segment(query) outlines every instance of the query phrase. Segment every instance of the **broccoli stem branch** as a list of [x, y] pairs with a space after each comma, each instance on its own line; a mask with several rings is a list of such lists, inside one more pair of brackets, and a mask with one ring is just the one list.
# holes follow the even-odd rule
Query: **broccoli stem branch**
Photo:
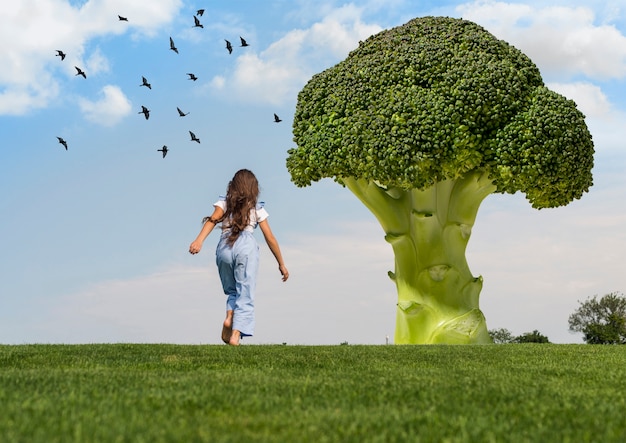
[[364, 179], [341, 178], [345, 185], [366, 205], [379, 221], [385, 233], [385, 238], [393, 248], [395, 260], [395, 271], [388, 274], [396, 284], [398, 293], [398, 304], [395, 337], [395, 344], [412, 343], [486, 343], [490, 342], [484, 317], [479, 308], [479, 294], [482, 287], [482, 278], [472, 276], [465, 257], [466, 248], [479, 207], [485, 197], [494, 192], [496, 188], [485, 172], [476, 170], [458, 178], [441, 181], [423, 190], [413, 189], [407, 191], [395, 188], [388, 188]]

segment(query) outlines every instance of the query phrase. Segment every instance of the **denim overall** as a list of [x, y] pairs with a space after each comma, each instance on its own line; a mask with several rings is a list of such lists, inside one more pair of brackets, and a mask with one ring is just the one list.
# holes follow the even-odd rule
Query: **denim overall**
[[223, 289], [227, 297], [226, 309], [234, 311], [232, 328], [240, 331], [241, 336], [253, 336], [255, 323], [254, 304], [256, 280], [259, 263], [259, 247], [252, 232], [242, 231], [232, 247], [227, 244], [228, 230], [224, 230], [218, 243], [216, 253], [216, 262]]

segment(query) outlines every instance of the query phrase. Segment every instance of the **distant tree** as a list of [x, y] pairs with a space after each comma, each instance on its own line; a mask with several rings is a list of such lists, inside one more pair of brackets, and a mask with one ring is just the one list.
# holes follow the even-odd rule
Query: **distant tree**
[[492, 340], [495, 344], [499, 344], [510, 343], [514, 342], [515, 337], [513, 336], [512, 332], [505, 328], [499, 328], [493, 329], [488, 331], [490, 336]]
[[615, 292], [604, 295], [599, 300], [597, 294], [583, 302], [578, 301], [581, 305], [569, 318], [569, 330], [575, 332], [582, 332], [584, 341], [589, 344], [626, 344], [626, 297], [622, 294]]
[[607, 324], [598, 324], [598, 323], [587, 325], [583, 331], [585, 342], [589, 344], [626, 344], [626, 319], [614, 313], [608, 316]]
[[515, 337], [514, 342], [517, 343], [550, 343], [548, 337], [542, 334], [537, 330], [533, 330], [535, 331], [525, 333], [519, 336]]

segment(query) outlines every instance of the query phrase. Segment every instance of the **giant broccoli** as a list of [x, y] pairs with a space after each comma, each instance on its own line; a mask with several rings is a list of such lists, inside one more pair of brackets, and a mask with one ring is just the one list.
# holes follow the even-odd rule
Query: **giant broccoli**
[[441, 17], [424, 17], [370, 37], [340, 63], [312, 77], [299, 94], [293, 126], [295, 148], [288, 149], [287, 168], [295, 185], [303, 187], [328, 176], [352, 191], [378, 219], [395, 254], [395, 271], [388, 274], [397, 286], [398, 295], [395, 343], [487, 343], [491, 341], [478, 301], [483, 278], [471, 275], [464, 253], [481, 201], [490, 194], [523, 192], [534, 208], [558, 207], [579, 198], [592, 186], [593, 144], [582, 113], [577, 110], [575, 103], [545, 87], [538, 68], [521, 52], [470, 21]]

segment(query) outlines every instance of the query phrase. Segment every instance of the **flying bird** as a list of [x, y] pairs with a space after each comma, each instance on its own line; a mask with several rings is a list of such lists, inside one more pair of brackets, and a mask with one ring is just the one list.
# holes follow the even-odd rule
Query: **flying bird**
[[120, 21], [128, 21], [128, 19], [127, 18], [120, 15], [118, 15], [119, 22]]
[[183, 117], [189, 114], [188, 112], [186, 113], [185, 113], [178, 107], [177, 106], [177, 110], [180, 117]]
[[249, 46], [249, 45], [244, 38], [240, 37], [241, 45], [241, 47], [244, 47]]
[[198, 16], [202, 16], [203, 15], [205, 10], [203, 9], [199, 9], [198, 11], [197, 9], [197, 14]]
[[200, 139], [197, 138], [195, 134], [191, 131], [189, 131], [191, 137], [191, 141], [197, 141], [195, 142], [200, 143]]
[[162, 148], [157, 150], [157, 151], [162, 152], [162, 156], [164, 159], [167, 154], [168, 150], [168, 149], [166, 145], [162, 145], [164, 146]]
[[80, 75], [83, 76], [86, 80], [86, 76], [85, 72], [78, 67], [75, 66], [75, 68], [77, 71], [76, 76]]
[[191, 73], [187, 73], [188, 77], [189, 75], [189, 80], [197, 81], [195, 80], [197, 80], [197, 76], [196, 78], [195, 74]]
[[225, 39], [226, 43], [226, 49], [228, 50], [229, 54], [231, 54], [233, 49], [231, 44], [230, 41], [226, 40]]
[[62, 144], [65, 148], [65, 150], [68, 150], [67, 142], [62, 138], [57, 136], [57, 138], [60, 144]]
[[150, 119], [149, 118], [150, 110], [146, 108], [146, 107], [142, 105], [142, 110], [138, 112], [139, 114], [143, 113], [144, 115], [146, 120]]
[[203, 28], [203, 26], [200, 22], [198, 18], [195, 15], [194, 17], [194, 27], [198, 27]]
[[177, 53], [178, 55], [178, 51], [176, 47], [175, 46], [173, 39], [170, 36], [170, 49]]
[[281, 122], [282, 121], [276, 113], [274, 113], [274, 122], [277, 123]]
[[60, 56], [62, 61], [63, 60], [65, 60], [63, 59], [67, 56], [66, 55], [63, 51], [59, 50], [56, 50], [57, 53], [56, 56]]
[[151, 84], [149, 83], [148, 82], [146, 78], [142, 76], [142, 84], [139, 86], [145, 86], [149, 89], [151, 89]]

